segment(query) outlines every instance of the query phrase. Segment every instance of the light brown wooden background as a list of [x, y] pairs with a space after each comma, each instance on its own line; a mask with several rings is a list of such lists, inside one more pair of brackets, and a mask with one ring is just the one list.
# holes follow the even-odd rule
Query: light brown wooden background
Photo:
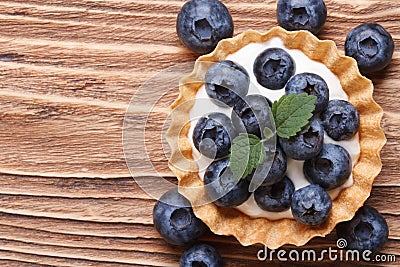
[[[121, 143], [123, 117], [129, 101], [140, 85], [157, 72], [181, 62], [193, 61], [197, 56], [181, 46], [175, 31], [175, 20], [183, 1], [141, 0], [72, 1], [66, 0], [1, 0], [0, 5], [0, 266], [176, 266], [183, 248], [165, 244], [152, 225], [152, 209], [155, 201], [137, 187], [126, 166]], [[334, 40], [342, 52], [347, 31], [365, 21], [378, 21], [391, 33], [397, 46], [392, 64], [386, 70], [370, 76], [375, 85], [374, 97], [386, 112], [382, 124], [389, 141], [382, 151], [383, 170], [377, 179], [368, 203], [380, 210], [387, 219], [390, 229], [390, 239], [382, 252], [397, 254], [398, 262], [391, 265], [400, 265], [400, 176], [399, 172], [400, 134], [400, 2], [396, 0], [375, 1], [371, 0], [328, 0], [328, 20], [319, 38]], [[231, 12], [235, 23], [235, 35], [249, 28], [264, 31], [277, 25], [275, 17], [276, 1], [252, 0], [225, 0], [226, 4]], [[242, 247], [231, 237], [217, 237], [209, 233], [202, 240], [216, 246], [222, 254], [227, 266], [268, 266], [258, 261], [256, 255], [261, 246]], [[175, 180], [157, 143], [149, 147], [157, 170], [171, 180]], [[305, 247], [320, 249], [336, 245], [336, 235], [332, 234], [325, 238], [315, 238]], [[164, 107], [168, 105], [176, 96], [176, 92], [165, 97]], [[161, 124], [165, 114], [161, 115], [156, 123]], [[150, 171], [143, 169], [139, 175], [145, 175]], [[145, 114], [138, 114], [138, 120], [143, 119]]]

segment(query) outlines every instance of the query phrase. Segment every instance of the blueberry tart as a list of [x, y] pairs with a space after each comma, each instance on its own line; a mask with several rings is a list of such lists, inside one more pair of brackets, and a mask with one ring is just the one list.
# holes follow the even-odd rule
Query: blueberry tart
[[[220, 41], [214, 51], [198, 58], [192, 73], [180, 81], [180, 94], [171, 107], [172, 120], [166, 138], [172, 150], [169, 165], [179, 179], [179, 190], [192, 204], [194, 213], [216, 234], [235, 236], [242, 245], [261, 243], [273, 250], [285, 244], [303, 245], [316, 236], [324, 236], [331, 232], [338, 223], [350, 220], [368, 197], [374, 180], [381, 170], [380, 151], [387, 140], [380, 126], [383, 110], [372, 98], [373, 86], [372, 82], [360, 74], [356, 61], [352, 58], [341, 55], [332, 41], [322, 41], [307, 31], [287, 31], [280, 27], [276, 27], [265, 33], [249, 30], [233, 38]], [[238, 178], [237, 173], [241, 167], [243, 171]], [[239, 159], [246, 154], [245, 163]], [[296, 125], [306, 117], [303, 125]]]

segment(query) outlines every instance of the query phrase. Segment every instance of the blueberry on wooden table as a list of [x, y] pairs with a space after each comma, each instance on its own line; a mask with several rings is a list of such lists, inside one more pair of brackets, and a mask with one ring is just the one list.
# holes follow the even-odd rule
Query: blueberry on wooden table
[[287, 30], [291, 31], [300, 30], [307, 30], [315, 34], [319, 32], [323, 26], [326, 20], [327, 16], [327, 11], [326, 6], [323, 0], [279, 0], [277, 6], [277, 17], [279, 25]]
[[184, 251], [180, 259], [180, 267], [223, 267], [222, 259], [219, 253], [213, 246], [206, 244], [197, 244]]
[[153, 209], [153, 222], [156, 229], [168, 243], [176, 245], [186, 245], [192, 243], [205, 233], [208, 228], [202, 221], [195, 216], [189, 201], [178, 192], [177, 188], [175, 188], [162, 195], [160, 199], [156, 203]]
[[220, 40], [232, 37], [233, 35], [234, 27], [232, 18], [228, 10], [224, 4], [217, 0], [191, 0], [184, 4], [177, 17], [176, 28], [178, 36], [184, 45], [193, 51], [202, 54], [212, 52]]
[[394, 51], [394, 42], [391, 35], [379, 24], [369, 22], [358, 26], [350, 31], [345, 42], [345, 54], [355, 59], [361, 72], [366, 74], [384, 69], [390, 62]]
[[370, 206], [365, 205], [358, 210], [353, 218], [349, 221], [339, 223], [336, 228], [337, 238], [344, 238], [347, 242], [347, 249], [360, 251], [369, 250], [375, 255], [384, 245], [388, 239], [389, 231], [387, 223], [383, 216], [374, 208]]

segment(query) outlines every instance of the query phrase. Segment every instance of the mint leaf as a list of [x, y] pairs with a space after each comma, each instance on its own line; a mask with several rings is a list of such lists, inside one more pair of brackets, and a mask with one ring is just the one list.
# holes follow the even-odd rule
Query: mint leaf
[[265, 140], [267, 140], [271, 139], [274, 135], [274, 133], [270, 128], [266, 127], [265, 127], [263, 132]]
[[300, 94], [291, 94], [282, 96], [279, 100], [274, 102], [272, 108], [272, 112], [274, 117], [277, 134], [279, 136], [282, 138], [288, 138], [297, 134], [304, 126], [308, 124], [309, 120], [312, 116], [312, 112], [314, 111], [317, 98], [316, 96], [309, 95], [305, 93]]
[[263, 141], [253, 134], [248, 134], [242, 133], [234, 139], [231, 147], [230, 162], [230, 167], [233, 174], [236, 179], [240, 179], [245, 177], [251, 173], [253, 169], [257, 167], [262, 161], [265, 155], [265, 151], [263, 147]]

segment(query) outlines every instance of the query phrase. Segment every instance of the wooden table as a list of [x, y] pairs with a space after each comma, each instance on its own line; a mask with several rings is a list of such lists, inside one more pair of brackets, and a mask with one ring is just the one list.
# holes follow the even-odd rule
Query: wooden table
[[[176, 266], [183, 248], [167, 245], [152, 226], [152, 210], [155, 200], [143, 192], [132, 178], [126, 165], [121, 142], [123, 119], [131, 97], [144, 82], [157, 72], [181, 62], [194, 61], [196, 56], [181, 45], [175, 31], [176, 16], [184, 1], [140, 0], [77, 1], [59, 0], [11, 0], [0, 2], [0, 210], [0, 266]], [[397, 255], [398, 261], [389, 265], [400, 266], [400, 160], [400, 111], [400, 2], [396, 0], [377, 1], [371, 0], [327, 0], [328, 20], [319, 38], [334, 40], [342, 52], [347, 31], [364, 21], [380, 22], [392, 35], [397, 47], [390, 67], [370, 77], [375, 85], [374, 99], [383, 107], [385, 114], [382, 122], [388, 141], [382, 152], [383, 170], [376, 180], [368, 203], [383, 213], [390, 227], [390, 239], [382, 252]], [[235, 35], [249, 28], [264, 32], [277, 24], [275, 16], [276, 1], [254, 0], [224, 0], [235, 22]], [[227, 266], [267, 266], [267, 262], [258, 262], [256, 255], [261, 246], [242, 247], [233, 238], [215, 236], [209, 233], [202, 240], [216, 246], [222, 254]], [[156, 171], [173, 182], [174, 178], [167, 166], [167, 161], [157, 143], [149, 146]], [[336, 247], [336, 236], [332, 234], [325, 238], [314, 238], [305, 248]], [[164, 98], [163, 104], [166, 108], [177, 95], [177, 90]], [[144, 168], [135, 175], [146, 176], [152, 172]], [[162, 123], [167, 111], [164, 107], [157, 123]], [[138, 121], [147, 115], [138, 110]], [[275, 262], [278, 267], [285, 264]]]

